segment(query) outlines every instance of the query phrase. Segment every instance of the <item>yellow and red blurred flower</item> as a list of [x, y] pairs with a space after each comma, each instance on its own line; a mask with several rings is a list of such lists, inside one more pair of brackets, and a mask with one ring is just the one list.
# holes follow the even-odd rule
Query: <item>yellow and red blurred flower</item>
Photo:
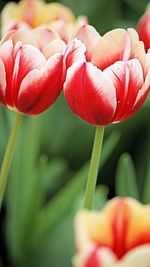
[[43, 0], [21, 0], [18, 4], [14, 2], [9, 3], [3, 8], [1, 16], [2, 35], [8, 31], [13, 29], [24, 28], [29, 29], [38, 27], [42, 25], [45, 25], [51, 29], [56, 30], [63, 41], [68, 42], [72, 34], [78, 27], [82, 25], [87, 24], [87, 19], [85, 16], [81, 16], [76, 19], [72, 11], [67, 7], [60, 3], [47, 3]]
[[140, 41], [141, 39], [144, 43], [146, 51], [147, 50], [150, 48], [150, 4], [148, 4], [148, 5], [145, 12], [139, 21], [137, 28], [137, 30], [139, 35]]
[[65, 70], [63, 62], [63, 55], [66, 46], [64, 42], [55, 35], [52, 31], [45, 28], [40, 28], [32, 31], [20, 30], [14, 30], [7, 33], [3, 38], [0, 43], [0, 103], [11, 109], [25, 114], [32, 115], [38, 114], [50, 107], [60, 94], [63, 84], [65, 76]]
[[89, 25], [85, 25], [78, 30], [72, 41], [68, 46], [66, 53], [67, 75], [64, 87], [64, 92], [68, 103], [73, 112], [88, 122], [95, 125], [106, 125], [126, 120], [139, 109], [144, 102], [148, 94], [150, 85], [150, 54], [145, 53], [143, 42], [139, 41], [138, 35], [135, 30], [131, 29], [126, 30], [122, 29], [116, 29], [106, 33], [102, 38], [93, 27]]
[[85, 210], [79, 212], [75, 219], [77, 253], [73, 260], [73, 266], [76, 267], [150, 267], [150, 205], [143, 205], [134, 199], [117, 197], [107, 203], [101, 212], [93, 212]]

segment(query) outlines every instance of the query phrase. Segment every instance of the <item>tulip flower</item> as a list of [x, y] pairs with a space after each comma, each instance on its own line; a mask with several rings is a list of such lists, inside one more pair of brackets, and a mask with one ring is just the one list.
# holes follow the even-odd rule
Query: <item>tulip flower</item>
[[66, 59], [68, 71], [64, 88], [64, 92], [68, 103], [73, 112], [88, 122], [95, 125], [106, 125], [126, 120], [140, 108], [147, 96], [150, 85], [150, 78], [148, 72], [150, 63], [149, 54], [145, 53], [143, 42], [139, 41], [138, 35], [135, 30], [131, 29], [126, 30], [122, 29], [116, 29], [106, 33], [102, 38], [93, 27], [87, 25], [80, 28], [75, 36], [84, 43], [80, 43], [79, 40], [74, 39], [68, 48]]
[[42, 0], [21, 0], [18, 4], [14, 2], [9, 2], [11, 3], [6, 4], [2, 11], [1, 18], [2, 29], [1, 30], [3, 35], [9, 30], [22, 28], [29, 29], [38, 27], [42, 25], [45, 25], [51, 29], [56, 30], [63, 41], [68, 42], [72, 34], [78, 27], [82, 25], [87, 24], [87, 19], [85, 16], [81, 16], [76, 20], [74, 15], [72, 11], [67, 7], [59, 3], [47, 3]]
[[76, 267], [143, 267], [149, 267], [150, 265], [150, 205], [143, 205], [137, 201], [131, 198], [122, 198], [118, 197], [109, 201], [103, 209], [99, 212], [93, 212], [85, 210], [79, 212], [75, 219], [76, 241], [77, 252], [73, 260], [73, 266]]
[[137, 29], [139, 36], [140, 40], [142, 40], [144, 42], [145, 48], [147, 51], [150, 47], [150, 30], [149, 32], [150, 26], [150, 4], [148, 4], [148, 5], [145, 12], [139, 21], [137, 28]]
[[150, 53], [146, 54], [145, 51], [143, 42], [139, 41], [139, 38], [135, 30], [131, 29], [126, 30], [122, 29], [116, 29], [109, 32], [101, 37], [97, 31], [90, 25], [86, 25], [79, 28], [72, 41], [68, 46], [65, 57], [67, 71], [66, 80], [64, 86], [64, 93], [69, 106], [73, 112], [81, 118], [90, 123], [97, 126], [88, 178], [85, 202], [85, 208], [91, 208], [92, 198], [95, 188], [101, 150], [104, 128], [104, 126], [126, 120], [138, 110], [144, 102], [148, 94], [150, 86]]
[[46, 110], [58, 97], [61, 91], [64, 79], [63, 52], [65, 48], [65, 44], [62, 40], [58, 39], [52, 31], [45, 29], [37, 29], [32, 32], [33, 33], [22, 30], [8, 32], [3, 38], [0, 44], [0, 55], [1, 75], [0, 98], [0, 103], [13, 110], [30, 115], [36, 115]]
[[0, 103], [17, 113], [13, 129], [8, 142], [0, 173], [0, 207], [2, 202], [6, 184], [8, 172], [15, 144], [20, 121], [20, 114], [33, 115], [37, 115], [44, 111], [52, 105], [58, 97], [62, 88], [65, 76], [65, 70], [63, 60], [63, 56], [66, 45], [55, 33], [48, 29], [44, 28], [38, 28], [32, 31], [18, 30], [10, 31], [4, 36], [0, 43]]

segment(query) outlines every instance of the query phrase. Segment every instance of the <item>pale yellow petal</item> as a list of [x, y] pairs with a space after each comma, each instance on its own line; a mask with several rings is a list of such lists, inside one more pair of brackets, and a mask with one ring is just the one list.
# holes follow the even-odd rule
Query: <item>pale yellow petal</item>
[[125, 255], [121, 261], [113, 267], [149, 267], [150, 265], [150, 245], [144, 245], [134, 249]]
[[54, 20], [63, 20], [69, 23], [70, 22], [74, 22], [75, 18], [73, 12], [67, 7], [59, 3], [48, 3], [50, 4], [46, 4], [41, 8], [39, 13], [37, 14], [35, 24], [38, 25], [39, 25], [43, 23], [49, 23]]
[[102, 70], [119, 60], [123, 60], [124, 59], [125, 61], [129, 59], [130, 55], [130, 44], [127, 32], [123, 29], [116, 29], [111, 31], [110, 31], [107, 33], [102, 37], [100, 39], [97, 45], [93, 51], [92, 56], [92, 63]]
[[76, 237], [77, 247], [79, 247], [80, 248], [85, 246], [85, 242], [88, 240], [92, 240], [92, 241], [102, 245], [105, 245], [111, 248], [113, 239], [112, 232], [112, 231], [109, 220], [108, 219], [105, 215], [104, 213], [99, 213], [87, 211], [83, 211], [77, 214], [75, 225], [76, 227]]
[[141, 64], [143, 68], [144, 75], [146, 76], [147, 72], [146, 65], [146, 57], [145, 53], [144, 44], [142, 41], [139, 41], [139, 37], [137, 33], [134, 29], [131, 28], [127, 30], [128, 33], [130, 37], [131, 43], [131, 53], [130, 58], [137, 58]]
[[52, 41], [51, 40], [51, 44], [50, 42], [47, 46], [44, 47], [42, 51], [46, 58], [48, 58], [54, 54], [57, 53], [61, 53], [63, 54], [65, 50], [66, 46], [65, 42], [64, 42], [60, 39], [56, 39]]

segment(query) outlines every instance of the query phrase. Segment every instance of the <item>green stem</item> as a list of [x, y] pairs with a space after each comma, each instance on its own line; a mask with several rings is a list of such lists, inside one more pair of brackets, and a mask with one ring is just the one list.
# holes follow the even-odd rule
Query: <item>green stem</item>
[[94, 141], [92, 155], [89, 170], [87, 182], [85, 196], [84, 208], [89, 209], [89, 210], [92, 209], [93, 200], [95, 191], [97, 178], [99, 166], [100, 159], [101, 155], [102, 145], [104, 133], [104, 126], [97, 126], [96, 129]]
[[21, 115], [18, 113], [16, 113], [16, 116], [12, 130], [10, 135], [9, 138], [5, 153], [2, 164], [0, 174], [0, 209], [1, 207], [4, 195], [7, 182], [7, 179], [10, 167], [11, 162], [13, 155], [16, 142], [17, 138], [17, 135], [21, 120]]

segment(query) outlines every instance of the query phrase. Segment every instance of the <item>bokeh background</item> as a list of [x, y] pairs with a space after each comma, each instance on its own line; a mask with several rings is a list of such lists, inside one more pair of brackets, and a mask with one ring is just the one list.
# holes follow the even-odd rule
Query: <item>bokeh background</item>
[[[62, 94], [53, 107], [43, 114], [35, 118], [24, 117], [21, 128], [13, 162], [9, 177], [9, 181], [4, 203], [1, 211], [0, 224], [0, 267], [50, 267], [71, 267], [71, 259], [74, 253], [73, 222], [74, 215], [78, 209], [82, 207], [86, 176], [87, 176], [88, 161], [90, 157], [94, 134], [94, 127], [74, 116], [69, 109]], [[116, 195], [125, 195], [132, 196], [145, 203], [150, 201], [150, 99], [147, 99], [146, 103], [136, 115], [126, 122], [120, 124], [107, 127], [105, 134], [100, 174], [98, 178], [98, 183], [94, 206], [95, 209], [100, 209], [106, 200]], [[148, 2], [147, 0], [65, 0], [60, 2], [70, 7], [76, 15], [87, 15], [90, 23], [102, 34], [109, 30], [117, 27], [121, 27], [125, 28], [132, 27], [136, 28], [139, 19], [143, 13]], [[6, 146], [14, 116], [12, 112], [8, 111], [1, 106], [0, 109], [0, 162], [2, 162], [4, 151]], [[0, 0], [0, 9], [9, 1]]]

